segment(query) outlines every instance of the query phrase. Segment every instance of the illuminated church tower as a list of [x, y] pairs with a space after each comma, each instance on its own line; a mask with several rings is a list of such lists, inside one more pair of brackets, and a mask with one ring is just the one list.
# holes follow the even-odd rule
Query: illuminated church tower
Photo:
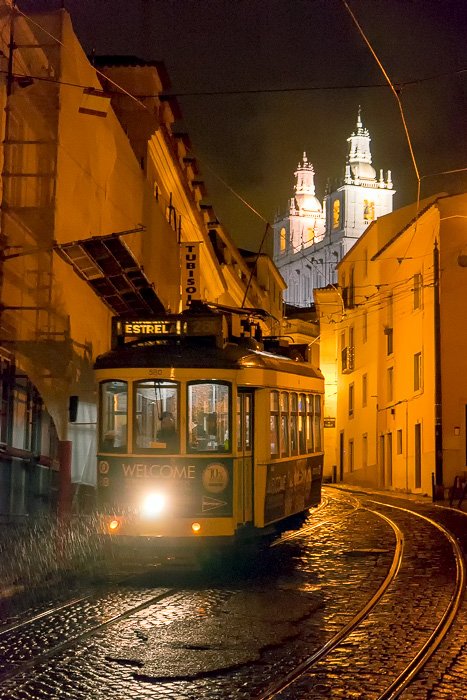
[[334, 191], [326, 195], [322, 206], [315, 194], [314, 171], [305, 154], [295, 173], [296, 182], [294, 196], [290, 201], [288, 212], [277, 218], [274, 224], [274, 260], [287, 285], [284, 297], [287, 303], [302, 307], [309, 306], [313, 300], [312, 290], [337, 281], [336, 266], [371, 222], [378, 217], [392, 212], [394, 192], [390, 170], [384, 178], [382, 169], [378, 179], [372, 164], [369, 132], [363, 126], [359, 107], [356, 128], [347, 140], [350, 146], [343, 184]]

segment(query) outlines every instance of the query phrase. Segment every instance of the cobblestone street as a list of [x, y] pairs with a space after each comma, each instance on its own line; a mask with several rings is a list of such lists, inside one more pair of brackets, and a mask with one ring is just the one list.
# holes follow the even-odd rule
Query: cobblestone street
[[[327, 489], [323, 505], [312, 513], [299, 534], [285, 537], [273, 547], [253, 557], [233, 560], [213, 571], [196, 572], [160, 570], [95, 585], [95, 581], [85, 580], [86, 591], [74, 591], [74, 602], [50, 613], [54, 600], [35, 600], [33, 609], [25, 610], [25, 598], [15, 614], [16, 599], [3, 600], [4, 624], [0, 632], [2, 664], [0, 698], [109, 698], [240, 698], [267, 697], [267, 689], [289, 674], [347, 625], [381, 586], [391, 566], [395, 549], [394, 531], [387, 521], [365, 508], [374, 508], [396, 520], [404, 535], [404, 553], [399, 572], [387, 592], [359, 626], [333, 650], [276, 695], [281, 698], [377, 698], [405, 665], [405, 656], [420, 647], [448, 604], [456, 566], [444, 535], [425, 520], [387, 506], [393, 505], [415, 510], [444, 522], [461, 537], [465, 552], [465, 514], [383, 495]], [[445, 641], [403, 694], [403, 698], [467, 698], [467, 680], [465, 664], [465, 609], [461, 608]]]

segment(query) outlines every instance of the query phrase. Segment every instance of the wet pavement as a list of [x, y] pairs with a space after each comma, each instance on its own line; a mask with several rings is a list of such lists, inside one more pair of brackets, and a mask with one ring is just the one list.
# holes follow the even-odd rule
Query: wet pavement
[[[252, 698], [260, 695], [279, 674], [286, 674], [349, 621], [380, 585], [391, 563], [394, 549], [394, 534], [387, 522], [363, 509], [356, 510], [349, 492], [347, 501], [333, 501], [336, 490], [328, 488], [329, 504], [312, 512], [306, 525], [316, 528], [252, 558], [244, 557], [208, 572], [163, 574], [156, 570], [136, 582], [104, 583], [85, 600], [15, 631], [0, 636], [0, 653], [5, 656], [4, 672], [28, 660], [30, 665], [13, 676], [0, 678], [0, 698], [114, 698], [157, 698], [191, 699]], [[406, 650], [421, 644], [426, 630], [447, 603], [454, 563], [442, 536], [425, 522], [414, 523], [404, 514], [406, 535], [405, 560], [393, 591], [355, 635], [278, 698], [377, 697], [389, 674], [396, 674]], [[436, 656], [402, 698], [467, 698], [465, 618], [460, 617]], [[466, 516], [398, 498], [398, 503], [455, 520]], [[36, 602], [29, 611], [15, 612], [15, 600], [10, 598], [8, 617], [10, 621], [47, 609], [46, 601]], [[59, 643], [63, 646], [49, 658], [37, 656]], [[362, 492], [354, 495], [365, 500], [375, 499], [375, 493]], [[386, 495], [377, 494], [379, 501], [397, 502]], [[160, 601], [150, 601], [159, 593], [167, 594]], [[128, 617], [111, 620], [127, 609]], [[136, 605], [142, 609], [130, 615]]]

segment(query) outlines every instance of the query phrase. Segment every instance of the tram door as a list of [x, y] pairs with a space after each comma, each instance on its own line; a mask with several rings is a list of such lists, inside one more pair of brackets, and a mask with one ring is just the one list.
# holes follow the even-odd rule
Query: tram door
[[239, 389], [237, 400], [237, 440], [239, 495], [239, 517], [243, 523], [253, 522], [253, 505], [254, 501], [253, 492], [253, 417], [254, 394], [249, 390], [245, 390]]

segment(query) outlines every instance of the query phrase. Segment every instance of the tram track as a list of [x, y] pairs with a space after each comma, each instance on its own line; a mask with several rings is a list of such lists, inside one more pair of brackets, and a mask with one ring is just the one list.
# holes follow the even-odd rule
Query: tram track
[[[271, 543], [271, 548], [283, 545], [284, 543], [302, 538], [316, 530], [326, 526], [331, 526], [341, 524], [344, 520], [353, 516], [360, 507], [357, 499], [348, 498], [347, 502], [352, 507], [351, 511], [344, 514], [340, 514], [333, 515], [324, 520], [320, 520], [303, 526], [299, 529], [288, 532], [284, 534], [278, 539]], [[331, 503], [329, 498], [325, 497], [320, 505], [311, 512], [312, 516], [319, 514], [321, 515], [321, 511], [326, 509]]]
[[[293, 685], [301, 680], [310, 669], [348, 641], [353, 633], [359, 628], [375, 606], [379, 604], [395, 581], [403, 564], [404, 542], [404, 535], [396, 523], [389, 517], [352, 496], [339, 497], [335, 500], [353, 505], [354, 509], [350, 515], [360, 509], [384, 519], [392, 528], [396, 537], [396, 544], [391, 566], [386, 577], [370, 600], [329, 640], [285, 675], [270, 685], [267, 689], [256, 696], [257, 700], [271, 700], [288, 690], [293, 690]], [[390, 508], [420, 518], [431, 526], [436, 528], [448, 541], [451, 547], [455, 563], [456, 571], [455, 581], [449, 601], [438, 622], [423, 643], [405, 664], [388, 686], [378, 696], [378, 700], [395, 700], [410, 684], [435, 652], [447, 634], [455, 618], [461, 604], [463, 591], [466, 584], [466, 567], [460, 546], [455, 537], [444, 527], [431, 518], [409, 509], [365, 498], [365, 503], [371, 503], [378, 508]], [[295, 692], [292, 697], [303, 697]], [[307, 530], [312, 530], [314, 526], [309, 526]]]
[[[0, 683], [10, 680], [16, 676], [40, 664], [48, 661], [54, 656], [61, 653], [113, 625], [121, 621], [125, 620], [151, 606], [165, 600], [179, 591], [175, 589], [165, 589], [139, 604], [113, 615], [104, 621], [89, 627], [85, 630], [77, 633], [41, 652], [26, 659], [5, 659], [11, 666], [5, 670], [0, 670]], [[65, 603], [30, 619], [11, 626], [10, 630], [3, 630], [1, 635], [6, 639], [8, 632], [15, 632], [19, 629], [33, 625], [36, 621], [40, 622], [45, 616], [60, 612], [73, 606], [92, 598], [93, 594]]]
[[[23, 697], [21, 689], [32, 689], [46, 682], [51, 689], [60, 687], [60, 677], [84, 671], [84, 678], [93, 678], [97, 672], [112, 696], [113, 681], [118, 676], [122, 685], [121, 697], [130, 697], [140, 683], [153, 683], [150, 691], [156, 699], [208, 698], [216, 700], [229, 697], [267, 699], [333, 697], [333, 690], [342, 697], [367, 697], [373, 700], [394, 700], [409, 686], [439, 646], [456, 617], [466, 577], [459, 547], [443, 526], [407, 508], [394, 507], [365, 495], [361, 498], [347, 494], [337, 497], [327, 496], [322, 506], [312, 510], [306, 524], [298, 531], [285, 534], [271, 546], [284, 545], [284, 553], [276, 548], [272, 562], [305, 562], [305, 570], [311, 578], [307, 589], [318, 603], [315, 615], [300, 622], [301, 632], [284, 646], [280, 643], [269, 650], [266, 644], [257, 663], [241, 663], [229, 673], [201, 673], [190, 678], [175, 674], [172, 681], [158, 678], [159, 665], [172, 647], [187, 655], [209, 653], [210, 638], [202, 639], [205, 623], [219, 616], [227, 621], [221, 603], [237, 593], [235, 586], [209, 584], [195, 593], [168, 585], [155, 591], [143, 588], [116, 591], [116, 596], [96, 606], [88, 604], [88, 596], [56, 606], [55, 630], [67, 625], [65, 616], [79, 617], [72, 605], [84, 606], [83, 614], [66, 639], [50, 639], [48, 648], [37, 646], [41, 626], [49, 618], [42, 614], [34, 616], [29, 633], [35, 644], [31, 658], [10, 659], [7, 673], [0, 675], [4, 698]], [[402, 625], [422, 619], [420, 629], [408, 632], [405, 638], [410, 644], [395, 641], [380, 647], [377, 640], [400, 627], [404, 596], [408, 599], [412, 594], [407, 588], [412, 566], [418, 581], [413, 586], [424, 588], [431, 578], [424, 570], [431, 553], [443, 550], [442, 538], [447, 536], [453, 555], [444, 579], [437, 582], [438, 589], [448, 581], [446, 592], [433, 594], [436, 601], [442, 601], [432, 625], [419, 615], [402, 621]], [[178, 636], [176, 625], [170, 642], [163, 643], [165, 626], [169, 620], [185, 620], [194, 612], [193, 625], [179, 630], [194, 629], [201, 640], [199, 650], [187, 634]], [[316, 551], [317, 540], [323, 545], [329, 572], [335, 572], [335, 590], [328, 588]], [[375, 675], [374, 685], [368, 686], [357, 676], [362, 666]], [[10, 634], [20, 648], [22, 631], [29, 627], [27, 619]], [[74, 691], [65, 698], [91, 697], [85, 690]], [[430, 539], [436, 542], [418, 553], [417, 545]], [[417, 516], [422, 529], [417, 533], [412, 518]], [[372, 649], [372, 665], [365, 660], [368, 647]], [[316, 648], [318, 637], [326, 631], [323, 644]], [[391, 664], [385, 669], [384, 653]], [[432, 572], [444, 558], [431, 565]], [[356, 517], [355, 526], [348, 523], [351, 517]], [[278, 669], [284, 673], [276, 681]], [[434, 524], [437, 535], [430, 535]]]

